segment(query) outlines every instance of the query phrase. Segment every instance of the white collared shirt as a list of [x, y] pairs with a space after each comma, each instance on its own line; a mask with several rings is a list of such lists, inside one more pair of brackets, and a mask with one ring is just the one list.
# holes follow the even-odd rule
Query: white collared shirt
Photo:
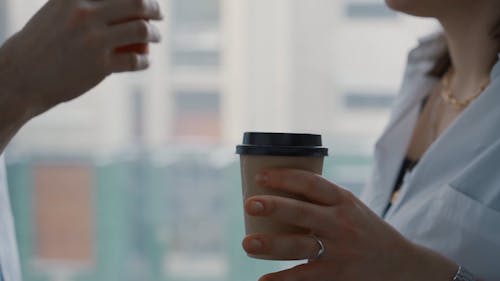
[[7, 186], [7, 180], [4, 161], [4, 156], [0, 154], [0, 269], [4, 279], [4, 281], [21, 281], [21, 274], [20, 270], [18, 252], [13, 220]]
[[[500, 281], [500, 63], [497, 62], [491, 73], [491, 84], [479, 97], [464, 110], [461, 114], [429, 148], [402, 185], [398, 199], [385, 216], [385, 220], [409, 240], [438, 252], [472, 271], [476, 276], [488, 281]], [[432, 36], [422, 41], [419, 47], [410, 53], [408, 64], [400, 94], [397, 99], [389, 124], [377, 143], [375, 151], [375, 166], [371, 183], [366, 187], [361, 197], [364, 202], [377, 213], [381, 215], [389, 202], [395, 181], [419, 116], [422, 101], [440, 80], [427, 75], [433, 67], [436, 59], [446, 48], [446, 40], [441, 36]]]

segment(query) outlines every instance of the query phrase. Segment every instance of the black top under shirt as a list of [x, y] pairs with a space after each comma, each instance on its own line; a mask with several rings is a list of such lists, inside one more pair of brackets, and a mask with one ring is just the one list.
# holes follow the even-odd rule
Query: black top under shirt
[[[384, 218], [392, 206], [393, 205], [392, 200], [392, 196], [401, 189], [402, 186], [404, 182], [404, 179], [407, 173], [411, 172], [419, 162], [419, 160], [413, 160], [406, 156], [403, 160], [401, 167], [394, 185], [390, 200], [382, 214], [382, 218]], [[423, 109], [427, 103], [430, 95], [428, 95], [428, 96], [424, 98], [420, 106], [420, 113], [422, 113]]]
[[[412, 160], [407, 157], [405, 157], [402, 164], [396, 181], [394, 186], [393, 191], [391, 194], [391, 198], [392, 200], [392, 195], [400, 190], [404, 182], [404, 179], [407, 173], [411, 172], [416, 165], [418, 164], [418, 160], [416, 161]], [[390, 199], [389, 202], [386, 207], [381, 217], [385, 217], [390, 208], [391, 208], [393, 204]]]

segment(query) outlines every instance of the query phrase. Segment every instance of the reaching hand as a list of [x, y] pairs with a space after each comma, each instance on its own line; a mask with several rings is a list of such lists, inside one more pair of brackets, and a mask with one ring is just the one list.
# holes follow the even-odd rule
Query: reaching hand
[[[257, 183], [266, 188], [276, 189], [304, 197], [308, 202], [276, 196], [256, 196], [246, 200], [245, 209], [249, 215], [269, 218], [311, 230], [311, 234], [298, 235], [276, 234], [250, 234], [243, 242], [243, 247], [249, 254], [270, 256], [279, 259], [288, 259], [293, 260], [310, 259], [308, 263], [283, 271], [263, 276], [260, 281], [317, 281], [398, 280], [451, 280], [456, 269], [456, 264], [429, 250], [411, 243], [375, 214], [352, 194], [321, 177], [309, 172], [287, 169], [272, 169], [264, 171], [257, 176]], [[324, 253], [320, 253], [321, 246], [324, 246]]]
[[36, 115], [58, 104], [79, 96], [95, 86], [111, 73], [146, 69], [149, 63], [147, 54], [134, 52], [123, 53], [114, 50], [119, 47], [136, 44], [144, 44], [160, 41], [160, 33], [148, 20], [160, 20], [162, 17], [158, 2], [150, 0], [50, 0], [47, 4], [32, 18], [22, 30], [6, 42], [0, 50], [0, 70], [2, 85], [2, 91], [24, 102], [28, 101], [37, 106]]

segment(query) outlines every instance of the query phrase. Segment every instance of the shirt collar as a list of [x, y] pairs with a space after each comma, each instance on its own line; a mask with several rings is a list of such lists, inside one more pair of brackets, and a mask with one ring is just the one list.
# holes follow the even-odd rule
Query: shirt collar
[[491, 80], [493, 80], [499, 76], [500, 76], [500, 54], [498, 55], [499, 59], [495, 64], [492, 70], [491, 75]]
[[432, 34], [431, 34], [420, 39], [417, 47], [410, 52], [409, 59], [413, 62], [434, 62], [448, 49], [446, 39], [443, 32], [437, 32]]

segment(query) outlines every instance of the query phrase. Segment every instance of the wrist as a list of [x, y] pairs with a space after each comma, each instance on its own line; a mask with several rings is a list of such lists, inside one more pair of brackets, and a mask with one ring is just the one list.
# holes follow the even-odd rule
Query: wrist
[[442, 255], [424, 247], [412, 243], [410, 246], [410, 254], [408, 255], [409, 259], [406, 263], [406, 271], [407, 273], [404, 280], [409, 280], [420, 281], [424, 280], [429, 281], [453, 281], [459, 267], [456, 263], [443, 256]]
[[22, 81], [22, 75], [16, 67], [12, 58], [11, 54], [2, 47], [0, 50], [0, 133], [0, 152], [2, 152], [8, 143], [21, 127], [32, 118], [44, 111], [42, 106], [35, 98], [34, 93], [23, 92], [23, 88], [26, 88], [26, 83]]
[[8, 50], [5, 50], [5, 46], [0, 49], [0, 104], [2, 115], [3, 126], [19, 124], [23, 124], [35, 116], [45, 111], [42, 101], [36, 98], [36, 93], [33, 93], [26, 90], [29, 86], [29, 81], [23, 81], [23, 73], [19, 69]]

